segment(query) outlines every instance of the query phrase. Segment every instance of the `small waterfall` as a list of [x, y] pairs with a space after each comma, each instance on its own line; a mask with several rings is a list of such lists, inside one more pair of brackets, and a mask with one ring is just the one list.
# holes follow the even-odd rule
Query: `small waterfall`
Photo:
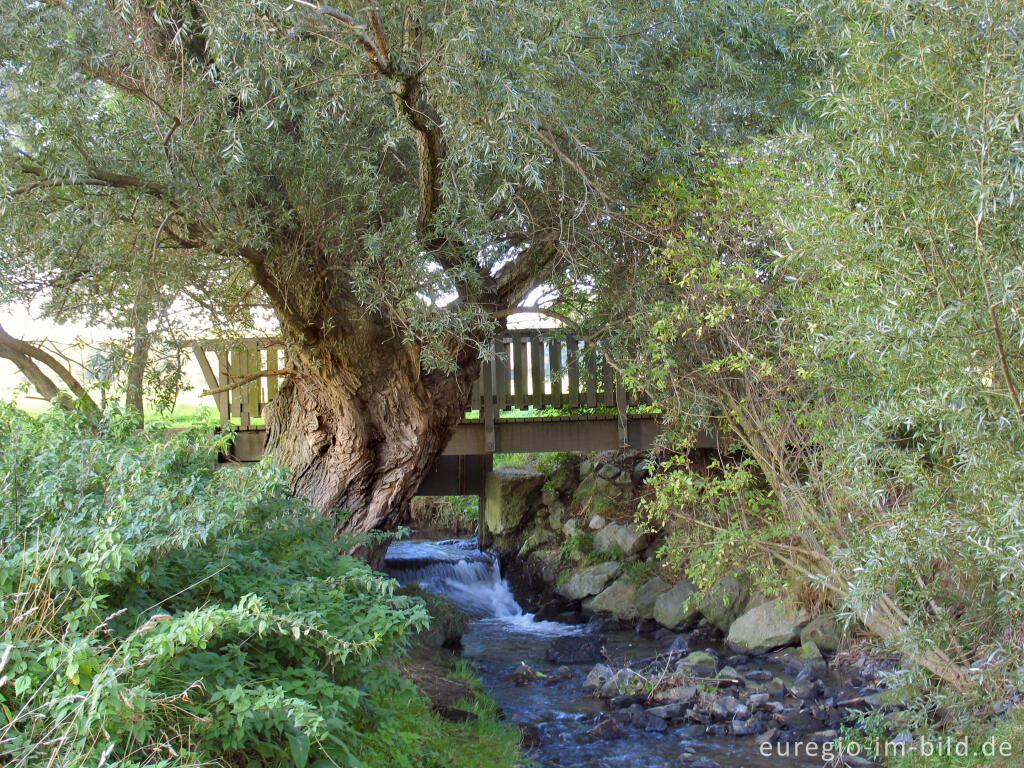
[[385, 558], [384, 569], [400, 583], [415, 583], [427, 590], [443, 596], [475, 619], [499, 621], [533, 633], [566, 633], [567, 626], [553, 622], [536, 622], [517, 602], [506, 580], [502, 578], [497, 558], [478, 549], [474, 540], [432, 541], [398, 541], [390, 546]]

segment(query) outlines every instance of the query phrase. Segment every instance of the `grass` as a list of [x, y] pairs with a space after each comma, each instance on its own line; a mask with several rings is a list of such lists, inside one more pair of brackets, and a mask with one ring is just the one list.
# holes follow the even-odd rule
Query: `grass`
[[[197, 423], [219, 425], [219, 416], [211, 398], [207, 397], [204, 403], [186, 402], [179, 401], [171, 412], [159, 412], [148, 405], [145, 412], [147, 422], [161, 422], [175, 428], [189, 426]], [[607, 406], [566, 408], [547, 407], [540, 409], [531, 406], [525, 409], [514, 408], [500, 412], [499, 418], [517, 419], [522, 418], [546, 418], [595, 415], [616, 415], [616, 408]], [[16, 386], [0, 386], [0, 401], [14, 401], [19, 408], [31, 414], [42, 413], [49, 404], [22, 385]], [[637, 414], [655, 412], [651, 406], [630, 406], [629, 412]], [[470, 410], [463, 417], [468, 420], [480, 418], [480, 410]], [[266, 426], [263, 418], [252, 418], [249, 423], [253, 426]], [[234, 416], [230, 422], [240, 426], [240, 419]], [[514, 464], [518, 462], [509, 461], [500, 463]]]
[[[987, 732], [966, 735], [968, 747], [965, 755], [934, 754], [926, 755], [917, 750], [888, 760], [885, 764], [887, 768], [1019, 768], [1024, 762], [1024, 711], [1018, 710], [1007, 715]], [[954, 737], [953, 744], [958, 743]], [[936, 736], [936, 744], [940, 741]]]
[[449, 531], [457, 533], [475, 531], [479, 516], [479, 500], [474, 496], [452, 496], [417, 497], [413, 501], [410, 513], [410, 523], [417, 527], [441, 531]]
[[[500, 412], [499, 418], [545, 418], [600, 415], [612, 416], [617, 414], [617, 408], [608, 406], [565, 408], [546, 407], [539, 409], [531, 405], [526, 409], [511, 408]], [[629, 406], [628, 413], [635, 414], [660, 413], [657, 409], [648, 405]], [[481, 418], [479, 409], [468, 411], [465, 415], [465, 419], [477, 419]]]

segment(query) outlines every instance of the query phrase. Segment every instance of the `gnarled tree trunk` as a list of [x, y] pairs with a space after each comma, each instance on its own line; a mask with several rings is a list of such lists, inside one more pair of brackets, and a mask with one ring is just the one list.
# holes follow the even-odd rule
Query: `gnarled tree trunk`
[[[365, 532], [395, 525], [452, 436], [465, 410], [480, 366], [475, 348], [468, 344], [456, 355], [457, 373], [421, 372], [418, 353], [379, 327], [361, 327], [356, 332], [325, 340], [315, 353], [294, 352], [289, 366], [299, 371], [267, 408], [268, 451], [291, 471], [293, 491], [306, 498], [323, 514], [338, 517], [338, 530]], [[377, 566], [384, 548], [361, 552]]]

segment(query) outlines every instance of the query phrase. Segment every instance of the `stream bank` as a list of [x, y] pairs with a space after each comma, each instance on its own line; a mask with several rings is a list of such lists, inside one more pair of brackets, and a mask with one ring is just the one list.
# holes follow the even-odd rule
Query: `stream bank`
[[[621, 767], [642, 765], [654, 768], [688, 765], [698, 768], [808, 768], [822, 765], [823, 749], [838, 736], [838, 726], [866, 706], [877, 692], [865, 675], [834, 673], [825, 661], [801, 659], [795, 649], [762, 655], [737, 654], [728, 647], [721, 632], [709, 624], [680, 633], [663, 629], [640, 633], [613, 620], [568, 623], [538, 618], [523, 610], [501, 572], [498, 558], [478, 549], [474, 540], [398, 541], [389, 550], [385, 568], [401, 582], [444, 596], [469, 617], [461, 638], [462, 656], [471, 664], [509, 720], [522, 728], [525, 746], [543, 768]], [[802, 754], [789, 748], [796, 743], [805, 745]]]

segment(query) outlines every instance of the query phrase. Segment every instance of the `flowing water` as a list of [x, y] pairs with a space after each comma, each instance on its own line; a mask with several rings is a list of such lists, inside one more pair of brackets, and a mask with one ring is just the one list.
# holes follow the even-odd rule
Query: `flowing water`
[[[582, 691], [582, 681], [592, 665], [575, 665], [571, 679], [557, 679], [557, 666], [545, 660], [545, 650], [554, 637], [591, 631], [588, 627], [535, 620], [521, 609], [501, 572], [496, 558], [478, 550], [473, 540], [443, 541], [402, 541], [390, 545], [385, 568], [402, 583], [413, 582], [444, 596], [474, 618], [463, 637], [463, 657], [470, 662], [511, 723], [536, 725], [541, 743], [532, 753], [538, 765], [548, 768], [677, 768], [695, 757], [710, 760], [722, 768], [821, 768], [821, 759], [763, 756], [752, 738], [716, 737], [685, 738], [671, 726], [667, 733], [648, 732], [624, 725], [622, 739], [590, 741], [584, 733], [609, 714], [605, 704]], [[631, 631], [605, 632], [608, 654], [615, 663], [639, 660], [666, 651], [665, 643]], [[523, 663], [549, 677], [529, 685], [517, 686], [510, 675]]]

